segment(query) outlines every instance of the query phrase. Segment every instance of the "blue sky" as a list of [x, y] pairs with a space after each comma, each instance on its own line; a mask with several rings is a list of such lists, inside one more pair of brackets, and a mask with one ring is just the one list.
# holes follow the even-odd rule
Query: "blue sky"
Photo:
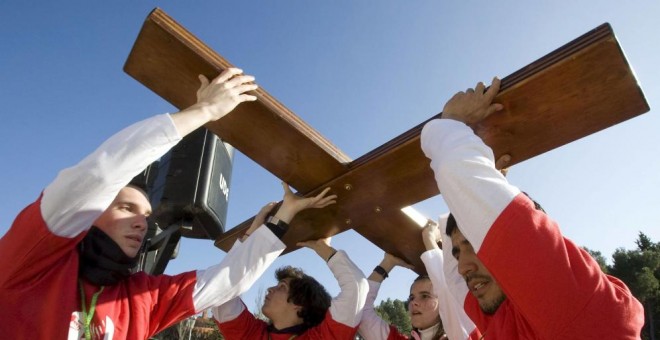
[[[611, 23], [652, 109], [646, 114], [517, 165], [509, 173], [509, 180], [537, 199], [560, 224], [565, 235], [580, 244], [604, 253], [608, 258], [617, 247], [633, 248], [639, 230], [660, 241], [660, 163], [658, 155], [660, 119], [654, 109], [660, 102], [660, 22], [660, 3], [651, 1], [547, 1], [537, 2], [351, 1], [317, 2], [289, 1], [232, 2], [224, 1], [107, 2], [69, 1], [51, 2], [5, 1], [0, 4], [0, 101], [3, 105], [0, 151], [0, 234], [5, 234], [17, 212], [34, 200], [60, 169], [76, 163], [113, 133], [135, 121], [163, 112], [173, 112], [173, 107], [124, 73], [122, 67], [145, 17], [157, 5], [235, 65], [254, 75], [261, 86], [354, 159], [437, 113], [452, 94], [495, 76], [506, 76], [604, 22]], [[243, 156], [236, 154], [227, 225], [232, 227], [253, 215], [265, 202], [281, 199], [280, 181]], [[177, 259], [169, 263], [168, 274], [209, 266], [225, 256], [208, 241], [184, 239]], [[334, 246], [346, 250], [367, 275], [382, 257], [382, 252], [352, 231], [334, 237]], [[272, 269], [288, 263], [304, 268], [335, 293], [339, 290], [327, 267], [309, 250], [299, 250], [277, 260]], [[383, 286], [380, 297], [404, 298], [415, 274], [397, 268]], [[420, 211], [431, 218], [448, 210], [439, 196], [416, 205]], [[271, 269], [244, 298], [249, 307], [253, 305], [258, 291], [274, 283]]]

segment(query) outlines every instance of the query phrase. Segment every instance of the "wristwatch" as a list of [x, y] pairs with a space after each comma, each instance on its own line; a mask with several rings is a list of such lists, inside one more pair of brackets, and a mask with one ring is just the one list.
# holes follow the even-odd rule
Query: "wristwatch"
[[277, 237], [281, 239], [289, 228], [289, 225], [285, 222], [274, 216], [270, 216], [266, 221], [266, 225]]

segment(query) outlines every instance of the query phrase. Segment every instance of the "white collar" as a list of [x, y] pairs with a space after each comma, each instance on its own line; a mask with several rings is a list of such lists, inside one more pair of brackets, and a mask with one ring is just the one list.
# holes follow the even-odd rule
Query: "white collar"
[[438, 330], [440, 326], [440, 322], [426, 329], [422, 330], [418, 330], [421, 340], [430, 340], [435, 335]]

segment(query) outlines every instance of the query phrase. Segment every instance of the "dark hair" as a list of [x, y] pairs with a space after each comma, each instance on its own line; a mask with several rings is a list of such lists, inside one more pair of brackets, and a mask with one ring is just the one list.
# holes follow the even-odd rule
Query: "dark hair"
[[303, 308], [298, 312], [298, 316], [303, 319], [303, 325], [305, 330], [320, 324], [323, 320], [331, 303], [331, 297], [324, 287], [312, 277], [306, 274], [299, 268], [289, 266], [285, 266], [276, 270], [275, 276], [278, 281], [289, 279], [289, 291], [287, 301]]
[[[457, 227], [457, 223], [454, 216], [450, 213], [447, 220], [445, 234], [450, 237]], [[546, 213], [546, 212], [540, 204], [529, 196], [526, 192], [522, 192], [534, 203], [535, 209], [544, 212], [542, 213]]]
[[447, 236], [451, 236], [453, 232], [457, 229], [457, 223], [453, 215], [453, 214], [450, 213], [448, 216], [446, 225], [446, 229], [445, 232]]

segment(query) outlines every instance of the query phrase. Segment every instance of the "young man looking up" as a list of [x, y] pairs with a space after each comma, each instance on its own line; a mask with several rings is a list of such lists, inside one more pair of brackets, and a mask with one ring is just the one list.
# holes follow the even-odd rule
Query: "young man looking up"
[[516, 187], [508, 183], [506, 179], [495, 167], [493, 152], [469, 126], [502, 109], [504, 105], [491, 103], [499, 90], [500, 81], [495, 78], [488, 91], [482, 82], [473, 89], [457, 93], [445, 105], [441, 119], [431, 120], [423, 129], [421, 139], [422, 148], [431, 163], [439, 189], [455, 219], [455, 228], [451, 229], [451, 221], [447, 222], [447, 235], [443, 235], [443, 244], [452, 245], [443, 248], [445, 255], [445, 272], [448, 285], [460, 303], [487, 339], [638, 339], [644, 321], [642, 306], [631, 294], [629, 289], [619, 280], [603, 273], [589, 254], [562, 235], [557, 224], [552, 220]]
[[[166, 275], [150, 276], [144, 273], [131, 274], [147, 229], [146, 219], [151, 212], [150, 203], [141, 189], [128, 185], [130, 180], [171, 148], [184, 136], [208, 122], [221, 119], [242, 102], [257, 99], [246, 92], [257, 89], [252, 76], [243, 75], [241, 70], [232, 68], [225, 71], [211, 82], [200, 75], [201, 86], [197, 93], [197, 103], [175, 114], [156, 116], [130, 126], [110, 138], [95, 151], [73, 167], [61, 171], [55, 180], [45, 188], [39, 198], [20, 213], [9, 230], [0, 240], [0, 302], [0, 339], [145, 339], [176, 322], [210, 307], [221, 304], [245, 291], [263, 271], [284, 249], [284, 245], [268, 227], [260, 227], [251, 239], [226, 255], [220, 263], [207, 269], [170, 276]], [[289, 210], [293, 214], [322, 200], [317, 197], [295, 202]]]
[[[284, 267], [276, 271], [277, 285], [268, 289], [261, 312], [270, 319], [270, 324], [256, 318], [249, 312], [240, 298], [236, 298], [220, 306], [213, 309], [214, 316], [221, 332], [227, 340], [242, 339], [283, 340], [298, 339], [342, 339], [351, 340], [355, 337], [368, 290], [368, 285], [363, 274], [348, 257], [344, 251], [338, 251], [330, 246], [330, 237], [313, 241], [300, 242], [297, 246], [304, 246], [314, 250], [328, 265], [338, 281], [341, 291], [333, 300], [323, 286], [313, 278], [305, 274], [299, 268]], [[291, 219], [284, 219], [287, 223]]]

